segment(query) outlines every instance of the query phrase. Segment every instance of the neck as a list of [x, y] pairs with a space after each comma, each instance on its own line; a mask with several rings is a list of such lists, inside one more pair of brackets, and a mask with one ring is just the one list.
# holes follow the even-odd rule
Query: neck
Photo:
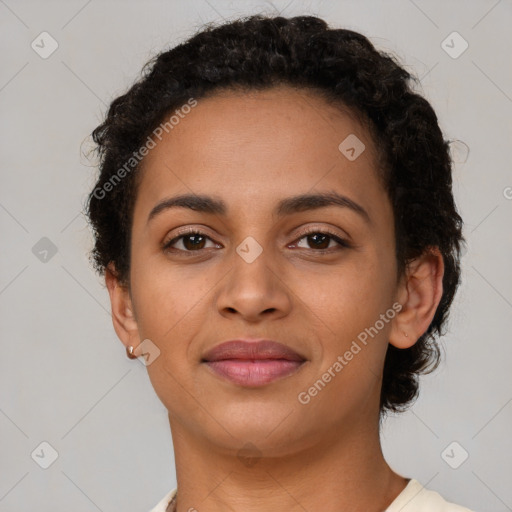
[[196, 510], [202, 512], [223, 512], [227, 510], [253, 512], [321, 510], [325, 512], [368, 512], [385, 510], [406, 485], [407, 480], [393, 472], [384, 459], [380, 444], [378, 421], [370, 428], [350, 428], [348, 432], [338, 432], [330, 438], [324, 437], [306, 448], [296, 449], [286, 456], [274, 457], [270, 449], [267, 453], [221, 449], [209, 440], [195, 436], [180, 423], [169, 416], [174, 447], [178, 488], [177, 512]]

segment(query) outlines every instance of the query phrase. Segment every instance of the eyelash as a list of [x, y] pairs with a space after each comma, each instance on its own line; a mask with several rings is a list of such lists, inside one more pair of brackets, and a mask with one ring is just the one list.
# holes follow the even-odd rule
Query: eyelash
[[[323, 230], [315, 229], [309, 229], [298, 234], [297, 242], [310, 235], [317, 234], [326, 235], [339, 244], [339, 247], [334, 249], [338, 250], [342, 249], [351, 248], [352, 246], [348, 241], [340, 237], [333, 232], [327, 229]], [[184, 237], [192, 235], [200, 235], [212, 241], [214, 241], [204, 233], [194, 228], [190, 228], [180, 233], [180, 234], [162, 245], [162, 249], [165, 251], [177, 251], [183, 253], [190, 253], [199, 252], [205, 249], [200, 249], [196, 251], [177, 249], [170, 248], [172, 245]], [[315, 253], [324, 254], [332, 253], [333, 248], [323, 249], [308, 248], [307, 250], [315, 252]]]

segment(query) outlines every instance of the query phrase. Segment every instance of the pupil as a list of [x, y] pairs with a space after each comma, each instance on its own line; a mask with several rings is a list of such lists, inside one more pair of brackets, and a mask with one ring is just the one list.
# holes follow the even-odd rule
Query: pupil
[[203, 239], [202, 235], [187, 235], [184, 239], [184, 244], [187, 249], [196, 248], [198, 247], [201, 242], [204, 242], [204, 240], [201, 240], [194, 242], [189, 246], [190, 245], [186, 242], [195, 239]]
[[327, 240], [327, 245], [324, 247], [320, 247], [320, 246], [323, 242], [325, 245], [325, 242], [329, 237], [326, 235], [321, 234], [317, 233], [318, 234], [310, 235], [310, 238], [315, 238], [320, 237], [323, 239], [319, 244], [315, 242], [314, 243], [317, 248], [327, 248], [329, 244]]

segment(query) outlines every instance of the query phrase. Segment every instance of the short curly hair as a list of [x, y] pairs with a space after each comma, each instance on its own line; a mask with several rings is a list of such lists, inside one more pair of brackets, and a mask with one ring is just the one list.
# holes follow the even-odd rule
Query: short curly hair
[[[449, 309], [460, 281], [460, 259], [462, 242], [462, 220], [457, 211], [452, 193], [450, 142], [444, 139], [434, 110], [426, 99], [412, 90], [411, 83], [419, 80], [401, 67], [394, 56], [377, 50], [365, 36], [352, 30], [330, 28], [324, 20], [309, 15], [290, 18], [252, 15], [219, 25], [209, 24], [185, 42], [158, 54], [144, 66], [139, 80], [124, 94], [113, 100], [104, 121], [91, 133], [99, 159], [100, 175], [87, 200], [86, 213], [94, 233], [95, 245], [90, 254], [95, 269], [103, 276], [108, 263], [113, 263], [118, 280], [129, 288], [131, 226], [140, 173], [129, 172], [112, 187], [112, 177], [129, 161], [135, 170], [141, 166], [132, 157], [165, 116], [187, 103], [190, 98], [201, 99], [223, 90], [261, 90], [280, 85], [313, 90], [331, 103], [351, 112], [368, 129], [379, 155], [379, 175], [393, 207], [396, 239], [396, 258], [400, 277], [410, 261], [436, 246], [441, 251], [445, 266], [442, 297], [429, 328], [409, 349], [398, 349], [388, 344], [383, 373], [380, 403], [380, 413], [404, 411], [418, 396], [418, 377], [435, 369], [439, 365], [440, 351], [434, 336], [443, 335]], [[108, 189], [108, 200], [102, 199]]]

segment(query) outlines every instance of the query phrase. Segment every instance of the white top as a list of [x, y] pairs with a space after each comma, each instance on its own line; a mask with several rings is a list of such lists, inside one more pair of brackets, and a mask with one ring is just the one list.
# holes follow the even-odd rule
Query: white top
[[[415, 479], [411, 479], [401, 493], [395, 499], [385, 512], [473, 512], [466, 508], [446, 501], [436, 492], [425, 488]], [[175, 512], [175, 504], [168, 509], [167, 508], [171, 501], [176, 495], [177, 489], [174, 489], [167, 493], [164, 497], [150, 512]]]
[[454, 504], [443, 499], [441, 495], [434, 491], [426, 489], [416, 479], [411, 479], [404, 489], [395, 499], [385, 512], [472, 512], [464, 507]]

